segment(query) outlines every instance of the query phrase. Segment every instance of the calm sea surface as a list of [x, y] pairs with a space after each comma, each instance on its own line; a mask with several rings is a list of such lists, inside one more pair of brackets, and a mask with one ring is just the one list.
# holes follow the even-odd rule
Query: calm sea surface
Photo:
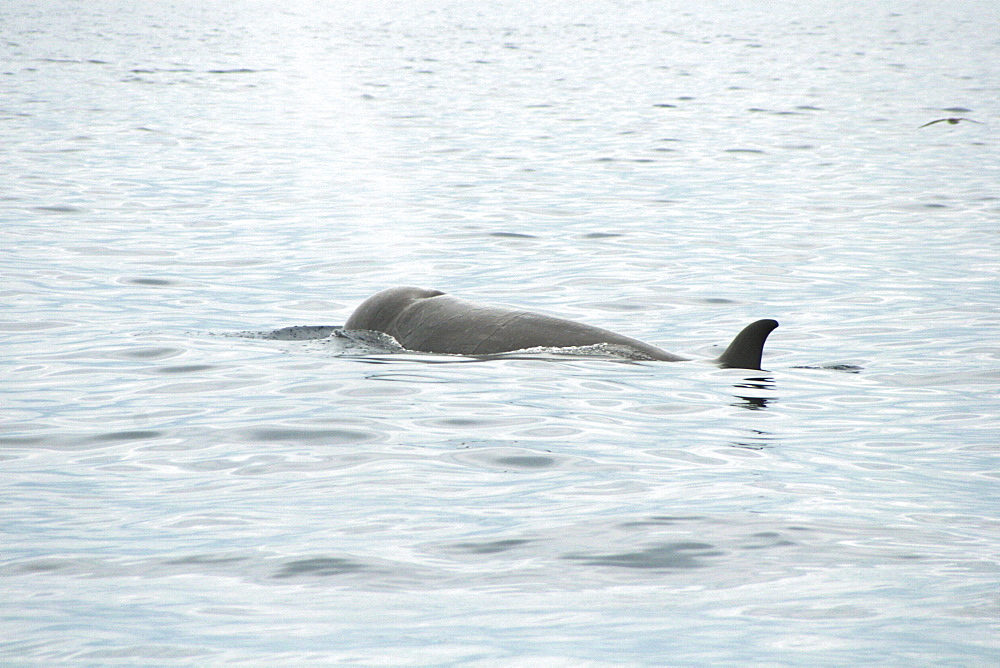
[[[1000, 6], [993, 0], [852, 2], [415, 2], [3, 1], [0, 11], [0, 657], [5, 665], [97, 664], [604, 665], [997, 665], [1000, 655]], [[764, 371], [722, 370], [704, 362], [662, 363], [551, 354], [510, 355], [488, 360], [377, 351], [342, 340], [270, 341], [258, 335], [286, 325], [342, 325], [358, 302], [385, 287], [410, 284], [557, 315], [612, 329], [698, 360], [713, 357], [745, 323], [769, 316], [782, 322], [765, 350]]]

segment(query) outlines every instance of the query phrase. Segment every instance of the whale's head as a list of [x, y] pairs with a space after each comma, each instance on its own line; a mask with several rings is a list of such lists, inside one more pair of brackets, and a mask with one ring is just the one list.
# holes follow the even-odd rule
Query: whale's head
[[387, 289], [376, 294], [364, 301], [352, 314], [344, 326], [347, 330], [374, 330], [391, 334], [393, 330], [393, 323], [404, 310], [419, 300], [444, 295], [441, 291], [408, 286], [402, 286]]

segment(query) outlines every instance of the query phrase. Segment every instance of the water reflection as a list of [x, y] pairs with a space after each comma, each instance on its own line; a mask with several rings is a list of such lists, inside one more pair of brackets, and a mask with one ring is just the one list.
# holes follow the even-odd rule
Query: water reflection
[[307, 576], [333, 576], [361, 571], [368, 569], [366, 565], [345, 558], [335, 557], [318, 557], [294, 561], [286, 564], [281, 571], [273, 576], [280, 579]]
[[755, 429], [752, 429], [748, 431], [753, 435], [745, 437], [745, 439], [731, 443], [735, 447], [754, 450], [762, 450], [778, 439], [771, 433]]
[[[738, 392], [734, 396], [741, 401], [731, 404], [732, 406], [754, 411], [765, 409], [769, 403], [775, 400], [773, 397], [767, 397], [748, 395], [749, 393]], [[744, 390], [746, 389], [763, 392], [770, 392], [775, 390], [774, 379], [769, 377], [761, 377], [757, 378], [748, 378], [744, 379], [745, 382], [733, 384], [737, 390]]]
[[766, 408], [769, 401], [769, 399], [760, 397], [748, 397], [736, 396], [743, 401], [731, 404], [736, 407], [744, 408], [750, 410], [760, 410]]
[[678, 541], [662, 544], [634, 552], [600, 555], [565, 555], [565, 559], [578, 561], [588, 565], [609, 566], [637, 569], [684, 569], [705, 567], [709, 565], [701, 559], [710, 556], [721, 556], [725, 553], [716, 549], [711, 543]]
[[456, 547], [474, 554], [497, 554], [509, 551], [533, 542], [527, 539], [502, 539], [493, 541], [479, 542], [469, 542], [457, 544]]

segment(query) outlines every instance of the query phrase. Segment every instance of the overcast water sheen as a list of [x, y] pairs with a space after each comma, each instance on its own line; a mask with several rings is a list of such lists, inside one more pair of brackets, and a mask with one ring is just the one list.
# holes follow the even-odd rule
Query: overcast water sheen
[[[9, 664], [689, 665], [997, 665], [1000, 641], [1000, 10], [993, 0], [906, 2], [488, 2], [445, 0], [386, 2], [5, 1], [0, 9], [0, 339], [3, 380], [0, 390], [0, 663]], [[621, 332], [696, 361], [668, 363], [544, 352], [477, 359], [381, 350], [344, 339], [272, 340], [262, 334], [291, 325], [342, 325], [359, 302], [383, 288], [409, 284], [565, 317]], [[780, 320], [764, 352], [764, 371], [722, 370], [707, 362], [749, 321]]]

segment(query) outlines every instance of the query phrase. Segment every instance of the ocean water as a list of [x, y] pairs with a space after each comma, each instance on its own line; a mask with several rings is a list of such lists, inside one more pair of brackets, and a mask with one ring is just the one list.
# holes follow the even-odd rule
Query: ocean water
[[[997, 665], [1000, 643], [1000, 11], [995, 2], [572, 2], [90, 2], [7, 0], [0, 9], [0, 545], [0, 659], [4, 664], [691, 665]], [[672, 364], [541, 352], [479, 359], [375, 350], [340, 339], [280, 341], [260, 335], [290, 325], [341, 325], [362, 299], [393, 284], [437, 288], [468, 299], [541, 311], [615, 330], [697, 360]], [[764, 371], [722, 370], [706, 362], [745, 324], [769, 316], [782, 322], [765, 348]]]

